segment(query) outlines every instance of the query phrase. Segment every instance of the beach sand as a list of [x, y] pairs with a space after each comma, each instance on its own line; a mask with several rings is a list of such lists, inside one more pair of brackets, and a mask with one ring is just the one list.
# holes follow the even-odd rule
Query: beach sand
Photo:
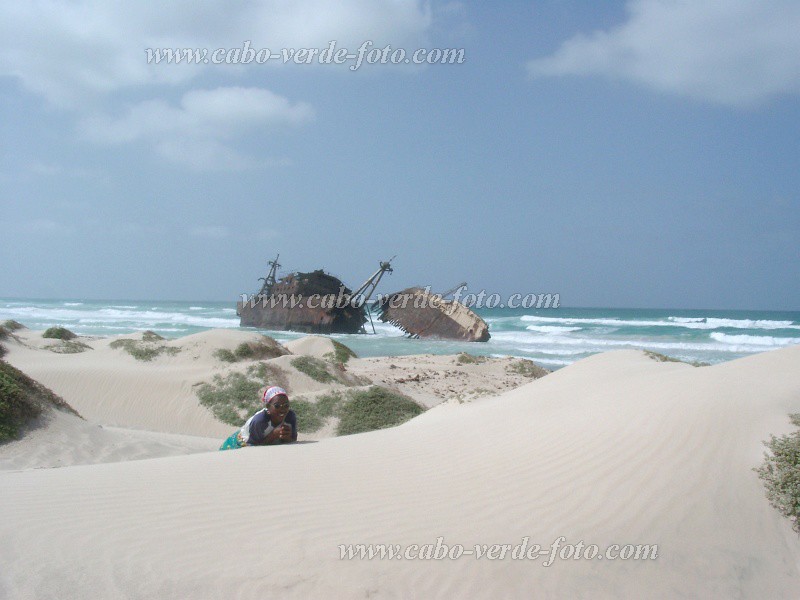
[[[191, 385], [236, 365], [220, 365], [209, 350], [224, 344], [234, 349], [248, 332], [209, 332], [168, 343], [184, 347], [180, 353], [143, 364], [107, 346], [108, 340], [86, 341], [97, 349], [74, 355], [54, 355], [26, 332], [22, 343], [10, 342], [8, 360], [61, 395], [87, 419], [60, 415], [21, 441], [0, 447], [6, 470], [0, 474], [0, 597], [116, 598], [327, 597], [781, 598], [800, 597], [800, 543], [789, 522], [768, 504], [754, 468], [761, 462], [767, 437], [792, 430], [787, 413], [800, 411], [800, 347], [792, 347], [708, 367], [656, 361], [641, 352], [625, 350], [596, 355], [506, 392], [499, 381], [494, 394], [469, 394], [491, 375], [444, 376], [461, 368], [444, 364], [419, 367], [420, 381], [400, 382], [426, 391], [429, 411], [399, 427], [311, 443], [225, 452], [213, 452], [215, 437], [231, 431], [198, 405]], [[510, 545], [503, 560], [465, 554], [455, 560], [341, 560], [340, 544], [428, 545], [439, 539], [447, 546]], [[558, 559], [544, 567], [548, 555], [515, 561], [510, 554], [524, 540], [547, 548], [560, 537], [560, 545], [597, 544], [602, 555], [610, 545], [657, 544], [656, 560]], [[412, 360], [394, 358], [347, 363], [348, 372], [386, 382], [415, 377]], [[45, 469], [20, 455], [46, 444], [41, 452], [59, 456], [42, 466], [74, 465]], [[296, 376], [298, 392], [314, 393]], [[496, 377], [507, 372], [498, 361]], [[47, 441], [34, 436], [55, 432]]]
[[[70, 355], [54, 352], [47, 346], [60, 346], [60, 341], [41, 338], [41, 332], [24, 329], [15, 332], [17, 338], [6, 342], [9, 362], [61, 396], [90, 423], [113, 427], [204, 437], [225, 438], [235, 427], [220, 421], [197, 401], [197, 389], [200, 384], [212, 381], [215, 375], [225, 376], [233, 372], [243, 372], [256, 361], [250, 359], [228, 364], [214, 355], [219, 350], [234, 351], [241, 343], [260, 343], [265, 337], [256, 333], [229, 329], [208, 331], [157, 344], [175, 350], [175, 354], [164, 353], [149, 361], [137, 360], [123, 349], [111, 347], [116, 339], [141, 340], [142, 334], [104, 338], [78, 338], [91, 349]], [[291, 354], [263, 361], [279, 368], [285, 375], [292, 397], [302, 397], [312, 401], [325, 392], [375, 384], [392, 388], [408, 395], [427, 407], [452, 399], [469, 399], [516, 387], [528, 382], [530, 378], [507, 371], [513, 359], [488, 359], [478, 364], [459, 364], [455, 356], [424, 355], [373, 359], [349, 359], [341, 376], [346, 383], [320, 383], [292, 366], [292, 359], [302, 355], [322, 359], [335, 351], [331, 339], [319, 336], [308, 336], [288, 343], [286, 347]], [[315, 440], [331, 435], [332, 428], [300, 437]], [[278, 383], [265, 380], [264, 385]]]

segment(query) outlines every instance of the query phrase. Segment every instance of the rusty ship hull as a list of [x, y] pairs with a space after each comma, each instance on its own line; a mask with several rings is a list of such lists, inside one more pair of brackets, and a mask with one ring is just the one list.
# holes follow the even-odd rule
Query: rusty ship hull
[[264, 329], [293, 331], [324, 334], [339, 333], [362, 333], [367, 319], [363, 306], [352, 306], [349, 301], [353, 293], [337, 278], [318, 270], [308, 273], [293, 273], [270, 285], [259, 294], [254, 295], [247, 301], [238, 301], [237, 306], [237, 314], [240, 318], [240, 325]]
[[461, 303], [451, 300], [444, 300], [439, 296], [421, 288], [413, 287], [386, 296], [376, 305], [379, 320], [393, 324], [414, 338], [438, 339], [474, 342], [485, 342], [491, 338], [488, 327], [483, 319]]

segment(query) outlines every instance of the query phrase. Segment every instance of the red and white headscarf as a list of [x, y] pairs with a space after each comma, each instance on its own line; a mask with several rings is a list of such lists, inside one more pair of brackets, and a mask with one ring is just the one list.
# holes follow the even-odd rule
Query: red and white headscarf
[[266, 389], [262, 398], [262, 402], [266, 408], [266, 406], [275, 396], [282, 395], [286, 396], [288, 399], [288, 394], [285, 389], [278, 386], [273, 386]]

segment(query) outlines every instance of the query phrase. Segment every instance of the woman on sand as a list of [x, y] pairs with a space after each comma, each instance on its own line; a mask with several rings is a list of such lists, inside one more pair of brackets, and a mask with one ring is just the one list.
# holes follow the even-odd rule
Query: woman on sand
[[241, 429], [230, 436], [221, 446], [220, 450], [234, 449], [249, 446], [273, 445], [297, 441], [297, 423], [296, 414], [289, 408], [290, 404], [287, 392], [282, 388], [275, 385], [266, 389], [262, 396], [263, 408], [250, 417]]

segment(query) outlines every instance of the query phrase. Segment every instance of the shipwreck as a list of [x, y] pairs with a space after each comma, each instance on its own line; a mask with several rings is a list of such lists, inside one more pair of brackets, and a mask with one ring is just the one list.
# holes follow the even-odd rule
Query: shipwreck
[[[269, 271], [258, 293], [248, 296], [244, 294], [236, 306], [241, 326], [273, 330], [283, 330], [323, 334], [346, 333], [366, 333], [365, 323], [372, 320], [371, 312], [366, 309], [368, 301], [384, 274], [393, 272], [390, 261], [380, 262], [379, 267], [357, 290], [351, 290], [339, 279], [321, 270], [306, 272], [294, 272], [279, 279], [277, 275], [279, 254], [274, 261], [269, 261]], [[380, 320], [397, 326], [412, 337], [464, 341], [487, 341], [490, 337], [487, 324], [466, 306], [454, 300], [445, 300], [456, 288], [442, 295], [433, 294], [427, 289], [414, 287], [385, 296], [379, 296], [372, 309], [377, 310]]]
[[374, 308], [378, 313], [379, 320], [393, 324], [414, 338], [424, 338], [476, 342], [484, 342], [490, 339], [488, 326], [484, 320], [463, 304], [455, 300], [443, 299], [466, 284], [462, 283], [454, 289], [442, 294], [431, 293], [428, 288], [412, 287], [381, 298], [375, 303]]
[[295, 272], [277, 280], [277, 271], [280, 267], [278, 255], [274, 261], [269, 261], [270, 269], [259, 292], [249, 297], [245, 294], [237, 304], [237, 314], [240, 318], [240, 326], [274, 330], [284, 330], [323, 334], [340, 333], [365, 333], [364, 327], [368, 317], [364, 306], [385, 272], [393, 272], [389, 261], [381, 262], [378, 270], [355, 291], [345, 286], [341, 280], [321, 270], [306, 272]]

